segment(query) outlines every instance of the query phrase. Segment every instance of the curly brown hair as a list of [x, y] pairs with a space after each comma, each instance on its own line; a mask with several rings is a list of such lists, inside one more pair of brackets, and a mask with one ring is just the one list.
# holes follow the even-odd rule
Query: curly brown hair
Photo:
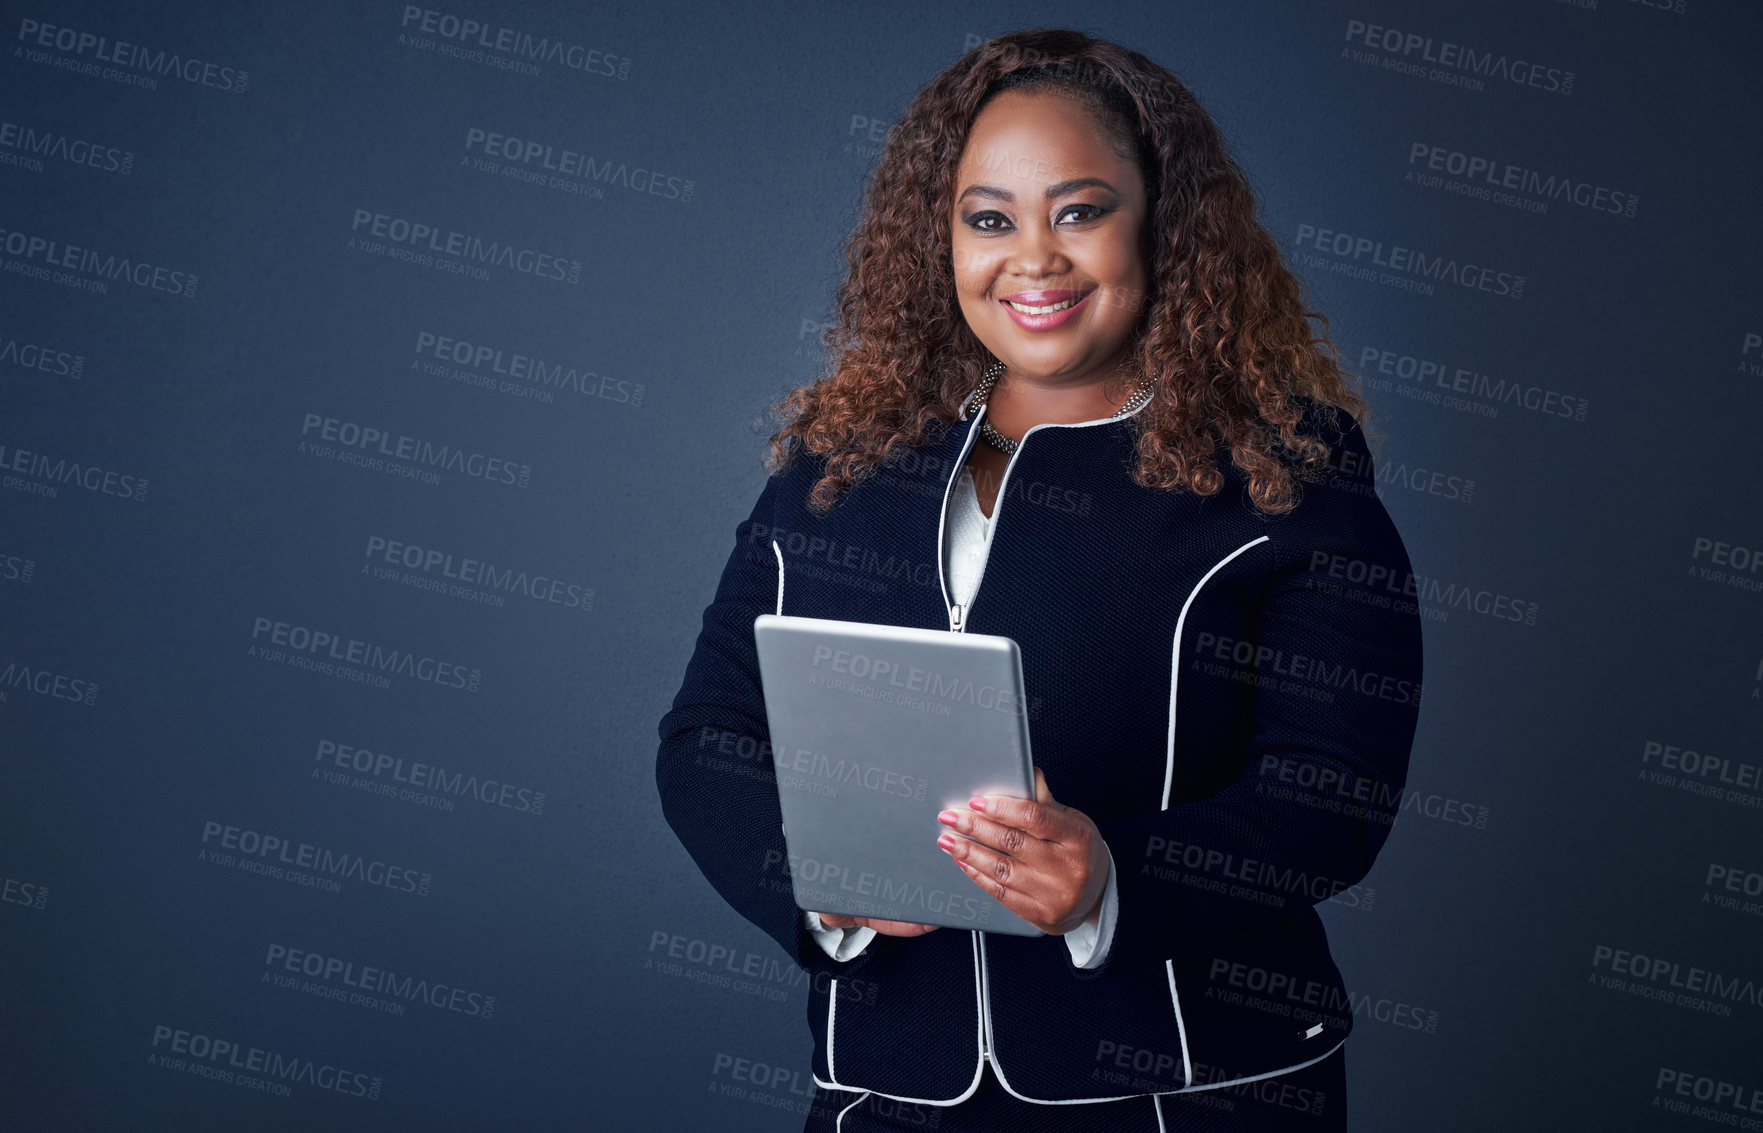
[[1339, 406], [1364, 422], [1368, 407], [1344, 375], [1324, 317], [1306, 309], [1300, 284], [1257, 216], [1252, 190], [1214, 123], [1175, 75], [1135, 51], [1067, 29], [1035, 29], [1002, 36], [969, 50], [918, 93], [891, 132], [865, 191], [864, 213], [844, 246], [848, 272], [836, 291], [836, 316], [823, 336], [830, 355], [825, 376], [767, 408], [781, 425], [768, 442], [766, 467], [776, 474], [803, 448], [828, 458], [808, 506], [824, 515], [844, 491], [958, 418], [961, 405], [992, 358], [963, 319], [956, 297], [949, 230], [955, 175], [969, 132], [982, 107], [1000, 91], [1020, 86], [1069, 94], [1097, 113], [1123, 150], [1135, 152], [1146, 181], [1148, 298], [1135, 334], [1129, 368], [1154, 382], [1154, 400], [1132, 417], [1138, 458], [1132, 477], [1142, 487], [1213, 495], [1224, 486], [1216, 455], [1224, 448], [1247, 481], [1247, 496], [1264, 514], [1288, 513], [1328, 459], [1330, 444], [1302, 431], [1308, 407]]

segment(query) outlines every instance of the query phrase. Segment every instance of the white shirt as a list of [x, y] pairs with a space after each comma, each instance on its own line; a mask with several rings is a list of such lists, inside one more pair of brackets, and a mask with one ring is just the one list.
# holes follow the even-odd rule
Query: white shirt
[[[993, 517], [986, 516], [980, 506], [972, 474], [964, 467], [955, 487], [943, 556], [952, 600], [966, 608], [977, 589], [989, 551]], [[1097, 923], [1085, 922], [1063, 936], [1074, 963], [1079, 968], [1099, 967], [1111, 945], [1118, 905], [1113, 860], [1109, 850], [1109, 875]], [[805, 913], [809, 928], [827, 955], [842, 963], [860, 953], [876, 935], [875, 929], [865, 926], [839, 929], [823, 927], [815, 911]]]

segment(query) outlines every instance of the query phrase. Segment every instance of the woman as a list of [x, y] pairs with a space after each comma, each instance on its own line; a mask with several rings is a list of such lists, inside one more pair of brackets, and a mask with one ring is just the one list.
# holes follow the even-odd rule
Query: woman
[[[1405, 549], [1376, 495], [1359, 399], [1343, 378], [1214, 126], [1174, 75], [1132, 51], [1067, 30], [1005, 35], [971, 50], [919, 93], [890, 137], [849, 245], [829, 376], [785, 398], [768, 481], [731, 554], [672, 710], [661, 720], [657, 777], [667, 820], [720, 894], [814, 976], [808, 1011], [817, 1091], [806, 1129], [1329, 1130], [1345, 1128], [1343, 1044], [1354, 1015], [1314, 906], [1329, 899], [1352, 904], [1397, 812], [1420, 701], [1420, 635]], [[751, 628], [763, 612], [1011, 635], [1021, 645], [1036, 766], [1036, 801], [989, 796], [938, 816], [953, 880], [981, 887], [1050, 935], [1030, 938], [803, 912], [793, 904]]]

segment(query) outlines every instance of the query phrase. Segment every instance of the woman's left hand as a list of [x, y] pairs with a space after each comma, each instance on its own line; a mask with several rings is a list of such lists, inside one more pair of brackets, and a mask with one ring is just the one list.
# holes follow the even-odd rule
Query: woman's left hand
[[1083, 812], [1055, 801], [1039, 768], [1035, 768], [1035, 800], [999, 795], [976, 796], [966, 808], [941, 811], [938, 819], [966, 838], [944, 833], [938, 841], [970, 879], [1027, 922], [1051, 935], [1062, 935], [1080, 926], [1098, 909], [1108, 881], [1109, 852], [1096, 826]]

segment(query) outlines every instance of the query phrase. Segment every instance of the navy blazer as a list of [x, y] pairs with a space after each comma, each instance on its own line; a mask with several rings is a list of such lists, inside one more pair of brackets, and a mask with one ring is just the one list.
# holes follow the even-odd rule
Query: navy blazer
[[[948, 603], [941, 550], [950, 491], [978, 434], [968, 398], [959, 421], [855, 485], [824, 518], [804, 504], [825, 460], [805, 451], [767, 483], [737, 535], [672, 709], [661, 719], [656, 776], [666, 819], [715, 890], [813, 976], [808, 1007], [816, 1082], [930, 1104], [955, 1104], [975, 1091], [987, 1060], [1010, 1094], [1035, 1102], [1079, 1102], [1215, 1087], [1293, 1069], [1330, 1054], [1350, 1032], [1354, 1014], [1314, 906], [1325, 899], [1352, 904], [1398, 812], [1421, 698], [1421, 631], [1408, 555], [1374, 488], [1372, 461], [1356, 420], [1340, 410], [1329, 468], [1288, 515], [1269, 519], [1250, 507], [1243, 477], [1223, 456], [1224, 489], [1209, 498], [1133, 485], [1132, 423], [1124, 419], [1030, 428], [1002, 481], [985, 570], [968, 612]], [[1056, 798], [1095, 821], [1115, 862], [1120, 910], [1112, 946], [1099, 969], [1079, 970], [1059, 937], [1016, 937], [944, 928], [917, 938], [876, 937], [858, 957], [836, 962], [816, 944], [793, 900], [754, 643], [753, 619], [766, 612], [1006, 635], [1020, 643], [1034, 756]], [[951, 890], [971, 884], [951, 862]]]

